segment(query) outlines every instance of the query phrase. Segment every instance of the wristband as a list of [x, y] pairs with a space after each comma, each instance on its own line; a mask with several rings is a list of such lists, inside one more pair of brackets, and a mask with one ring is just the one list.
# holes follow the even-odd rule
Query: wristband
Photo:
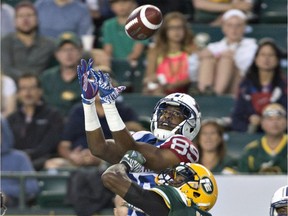
[[126, 127], [123, 121], [120, 116], [116, 107], [115, 102], [111, 102], [113, 103], [107, 104], [108, 103], [102, 104], [104, 111], [107, 122], [110, 129], [110, 131], [115, 132], [113, 131], [118, 131], [122, 130]]
[[93, 131], [101, 127], [98, 116], [96, 110], [96, 108], [95, 103], [90, 104], [82, 103], [83, 105], [84, 114], [85, 124], [85, 130], [88, 131]]
[[83, 94], [81, 94], [82, 102], [83, 103], [90, 105], [91, 104], [95, 102], [95, 97], [94, 97], [90, 99], [86, 99]]

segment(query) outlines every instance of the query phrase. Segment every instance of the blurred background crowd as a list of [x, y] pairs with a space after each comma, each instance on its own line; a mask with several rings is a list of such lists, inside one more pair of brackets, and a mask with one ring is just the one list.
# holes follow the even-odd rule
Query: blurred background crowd
[[[115, 85], [125, 85], [127, 89], [118, 100], [117, 105], [121, 117], [130, 131], [149, 130], [149, 121], [155, 104], [161, 97], [174, 92], [186, 93], [194, 97], [200, 106], [202, 114], [202, 127], [194, 142], [200, 153], [200, 162], [216, 174], [233, 174], [237, 173], [262, 174], [287, 174], [287, 2], [283, 0], [151, 0], [147, 1], [137, 0], [2, 0], [1, 5], [1, 168], [2, 173], [13, 171], [16, 176], [4, 175], [1, 181], [2, 191], [6, 196], [5, 204], [11, 207], [49, 205], [69, 207], [78, 205], [80, 197], [70, 198], [74, 195], [73, 188], [80, 187], [79, 182], [89, 185], [88, 176], [97, 180], [102, 171], [110, 165], [92, 156], [87, 146], [84, 124], [84, 117], [77, 75], [77, 66], [82, 58], [93, 58], [95, 69], [109, 73]], [[124, 26], [129, 14], [137, 7], [144, 4], [151, 4], [159, 7], [163, 15], [163, 24], [156, 34], [148, 40], [138, 41], [133, 40], [126, 35]], [[100, 203], [92, 211], [96, 212], [112, 207], [113, 196], [101, 186], [94, 194], [101, 194], [100, 198], [87, 194], [91, 201]], [[32, 177], [38, 173], [45, 173], [59, 176], [54, 178], [29, 177], [25, 184], [24, 203], [19, 198], [22, 188], [16, 175], [24, 171], [31, 173]], [[107, 139], [111, 136], [100, 101], [96, 99], [97, 113]], [[49, 188], [57, 194], [47, 195]], [[85, 205], [91, 204], [87, 200]]]

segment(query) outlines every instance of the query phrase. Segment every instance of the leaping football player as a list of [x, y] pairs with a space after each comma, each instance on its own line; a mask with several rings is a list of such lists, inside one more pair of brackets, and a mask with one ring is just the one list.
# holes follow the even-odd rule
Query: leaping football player
[[[199, 154], [192, 141], [199, 131], [201, 114], [198, 106], [194, 98], [186, 94], [180, 93], [173, 93], [161, 99], [156, 105], [153, 111], [150, 125], [151, 131], [142, 131], [132, 134], [128, 131], [119, 114], [115, 105], [115, 101], [120, 94], [125, 88], [125, 86], [113, 87], [110, 81], [108, 74], [93, 70], [93, 61], [90, 59], [87, 63], [83, 58], [77, 68], [79, 81], [82, 90], [81, 94], [85, 118], [85, 127], [88, 145], [90, 150], [93, 155], [102, 159], [111, 164], [119, 163], [121, 159], [128, 150], [134, 150], [141, 153], [146, 160], [143, 165], [140, 172], [134, 173], [130, 173], [130, 178], [144, 188], [149, 188], [155, 186], [155, 180], [156, 173], [166, 168], [171, 168], [181, 162], [188, 162], [193, 163], [198, 161]], [[94, 100], [98, 93], [100, 97], [107, 121], [113, 137], [113, 139], [106, 140], [103, 134], [96, 111]], [[141, 215], [141, 213], [130, 211], [128, 215]]]

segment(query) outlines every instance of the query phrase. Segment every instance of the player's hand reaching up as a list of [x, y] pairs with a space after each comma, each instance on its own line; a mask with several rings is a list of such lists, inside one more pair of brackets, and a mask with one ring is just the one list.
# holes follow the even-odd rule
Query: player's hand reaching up
[[93, 60], [91, 59], [89, 59], [88, 64], [85, 59], [81, 59], [81, 64], [77, 66], [77, 70], [79, 82], [80, 86], [82, 90], [82, 94], [81, 95], [83, 103], [90, 104], [92, 104], [94, 101], [99, 89], [98, 84], [99, 77], [97, 72], [93, 69]]
[[120, 163], [124, 164], [128, 170], [126, 171], [131, 172], [141, 172], [142, 170], [142, 168], [146, 161], [145, 157], [139, 152], [132, 150], [128, 150], [121, 160]]
[[115, 101], [122, 91], [126, 89], [126, 87], [125, 86], [113, 87], [110, 77], [108, 73], [103, 73], [102, 71], [98, 71], [99, 80], [98, 82], [99, 86], [99, 90], [100, 98], [102, 104], [107, 103], [109, 104]]

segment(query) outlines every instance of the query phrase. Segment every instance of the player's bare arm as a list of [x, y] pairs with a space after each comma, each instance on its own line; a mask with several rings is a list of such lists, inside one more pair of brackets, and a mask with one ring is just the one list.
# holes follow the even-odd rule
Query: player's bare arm
[[[87, 140], [89, 148], [92, 154], [110, 163], [117, 163], [121, 158], [124, 154], [119, 146], [114, 145], [114, 141], [106, 140], [105, 139], [96, 111], [95, 102], [95, 98], [98, 93], [99, 87], [98, 83], [100, 79], [98, 74], [92, 69], [93, 62], [91, 58], [87, 63], [83, 58], [77, 68], [79, 82], [82, 92], [81, 96], [82, 98], [82, 102], [85, 115], [85, 128], [87, 136]], [[125, 89], [120, 87], [119, 91]]]

